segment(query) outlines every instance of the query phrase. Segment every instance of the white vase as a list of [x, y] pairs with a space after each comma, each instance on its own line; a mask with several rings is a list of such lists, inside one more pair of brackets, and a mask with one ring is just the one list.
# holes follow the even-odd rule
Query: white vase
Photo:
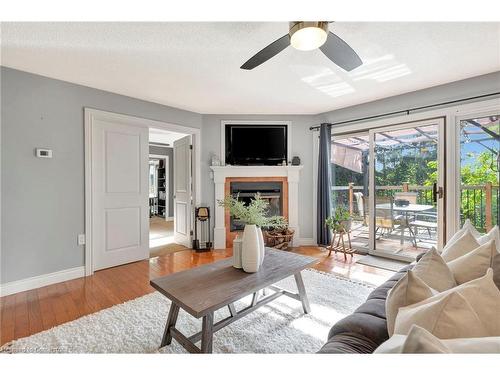
[[265, 247], [263, 235], [261, 228], [258, 228], [259, 243], [260, 251], [260, 266], [263, 263], [265, 254]]
[[242, 253], [242, 239], [238, 237], [236, 237], [233, 241], [233, 267], [240, 269], [242, 268], [242, 261], [241, 257]]
[[258, 232], [261, 230], [255, 225], [250, 225], [246, 224], [244, 230], [243, 235], [242, 254], [242, 258], [241, 256], [243, 270], [250, 273], [257, 272], [261, 263], [260, 256], [261, 252], [261, 248], [260, 241]]

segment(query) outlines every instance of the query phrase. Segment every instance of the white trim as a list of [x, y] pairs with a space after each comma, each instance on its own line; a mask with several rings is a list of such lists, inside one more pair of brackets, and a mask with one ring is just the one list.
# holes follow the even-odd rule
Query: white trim
[[298, 238], [293, 241], [297, 243], [294, 243], [295, 246], [316, 246], [318, 245], [316, 240], [315, 239], [311, 237], [312, 238]]
[[[209, 168], [213, 171], [213, 180], [215, 185], [214, 192], [214, 202], [224, 199], [226, 178], [231, 177], [287, 177], [288, 189], [288, 223], [290, 228], [295, 230], [295, 238], [300, 239], [299, 210], [299, 198], [298, 185], [300, 177], [300, 173], [304, 166], [213, 166]], [[214, 210], [215, 216], [214, 237], [214, 249], [222, 249], [226, 247], [225, 209], [217, 204]]]
[[220, 131], [220, 153], [219, 158], [223, 167], [225, 164], [225, 125], [237, 124], [244, 125], [287, 125], [287, 164], [290, 160], [291, 151], [292, 143], [292, 121], [279, 121], [249, 120], [221, 120]]
[[193, 165], [194, 169], [193, 182], [193, 189], [194, 205], [199, 205], [201, 200], [201, 129], [154, 120], [137, 117], [121, 114], [85, 107], [84, 112], [85, 142], [85, 229], [86, 233], [85, 258], [85, 276], [93, 275], [92, 247], [91, 249], [92, 239], [92, 188], [92, 126], [93, 120], [97, 117], [108, 120], [124, 123], [128, 125], [151, 128], [162, 129], [184, 134], [191, 135], [193, 148]]
[[2, 297], [13, 294], [53, 284], [58, 283], [85, 276], [85, 267], [83, 266], [72, 268], [51, 273], [5, 283], [0, 285], [0, 297]]
[[167, 217], [165, 218], [167, 222], [168, 221], [174, 221], [174, 217], [173, 216], [171, 217]]

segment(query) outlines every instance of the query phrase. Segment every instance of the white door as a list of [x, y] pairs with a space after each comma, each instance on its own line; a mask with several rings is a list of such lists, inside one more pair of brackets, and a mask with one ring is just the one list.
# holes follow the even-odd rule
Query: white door
[[105, 119], [95, 116], [92, 122], [92, 235], [93, 269], [97, 270], [148, 258], [149, 254], [148, 217], [148, 128], [127, 124], [113, 120], [111, 116]]
[[174, 142], [174, 149], [173, 153], [174, 157], [173, 171], [174, 175], [173, 181], [174, 185], [174, 197], [173, 201], [174, 207], [174, 239], [176, 243], [181, 244], [187, 247], [191, 247], [191, 237], [192, 207], [191, 202], [192, 198], [191, 177], [191, 136], [187, 136]]

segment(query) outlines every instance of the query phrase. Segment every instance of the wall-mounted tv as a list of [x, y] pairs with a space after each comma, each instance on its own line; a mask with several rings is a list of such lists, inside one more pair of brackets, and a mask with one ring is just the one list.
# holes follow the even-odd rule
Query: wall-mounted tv
[[227, 124], [225, 128], [225, 143], [226, 153], [225, 158], [227, 164], [236, 165], [277, 165], [287, 160], [287, 125], [256, 125], [234, 124]]

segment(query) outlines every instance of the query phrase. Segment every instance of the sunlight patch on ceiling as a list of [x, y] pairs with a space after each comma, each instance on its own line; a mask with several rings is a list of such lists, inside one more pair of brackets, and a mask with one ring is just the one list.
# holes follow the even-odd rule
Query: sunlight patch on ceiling
[[366, 60], [361, 67], [350, 73], [350, 75], [354, 81], [367, 80], [374, 80], [378, 82], [384, 82], [402, 77], [412, 73], [408, 66], [395, 60], [394, 55], [388, 54], [375, 59]]
[[332, 97], [337, 97], [349, 94], [355, 92], [355, 89], [349, 84], [341, 79], [335, 72], [328, 68], [323, 68], [320, 72], [301, 78], [302, 81], [306, 83], [310, 86]]

